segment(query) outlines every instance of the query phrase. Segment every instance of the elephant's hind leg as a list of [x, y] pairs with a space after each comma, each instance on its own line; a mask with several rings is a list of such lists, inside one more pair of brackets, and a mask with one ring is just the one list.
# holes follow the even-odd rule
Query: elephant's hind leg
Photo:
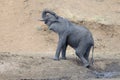
[[90, 66], [88, 60], [86, 60], [85, 56], [84, 58], [85, 51], [86, 53], [87, 47], [84, 45], [79, 46], [76, 50], [76, 54], [82, 61], [84, 65], [84, 66], [88, 68]]
[[89, 62], [89, 55], [91, 47], [92, 46], [88, 46], [88, 49], [87, 47], [86, 51], [84, 55], [85, 59]]

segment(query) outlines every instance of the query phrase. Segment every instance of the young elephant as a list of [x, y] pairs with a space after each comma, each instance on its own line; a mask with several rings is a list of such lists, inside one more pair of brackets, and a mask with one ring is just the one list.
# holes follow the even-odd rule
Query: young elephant
[[[93, 50], [94, 48], [94, 41], [91, 33], [86, 27], [80, 26], [77, 25], [69, 21], [68, 20], [61, 17], [57, 15], [55, 15], [57, 14], [53, 12], [48, 10], [44, 10], [42, 13], [42, 18], [44, 19], [40, 21], [44, 21], [44, 22], [48, 27], [51, 30], [57, 33], [58, 33], [59, 37], [59, 40], [56, 52], [54, 59], [55, 60], [59, 60], [59, 56], [61, 51], [62, 53], [62, 59], [66, 59], [66, 49], [69, 44], [73, 49], [74, 49], [76, 54], [82, 61], [85, 67], [89, 67], [90, 66], [89, 61], [89, 55], [91, 47], [93, 46]], [[93, 60], [93, 57], [92, 58]]]

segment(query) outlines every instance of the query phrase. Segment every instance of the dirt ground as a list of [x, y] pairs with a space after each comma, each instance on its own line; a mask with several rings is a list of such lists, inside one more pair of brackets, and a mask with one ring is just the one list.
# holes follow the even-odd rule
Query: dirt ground
[[[119, 80], [120, 78], [120, 22], [120, 1], [118, 0], [74, 0], [76, 1], [71, 0], [67, 1], [67, 0], [20, 0], [17, 1], [13, 0], [0, 0], [0, 80], [99, 80], [97, 79], [104, 80]], [[43, 9], [49, 9], [54, 11], [59, 15], [68, 19], [72, 22], [76, 24], [83, 25], [89, 28], [93, 35], [95, 42], [94, 60], [95, 60], [94, 64], [90, 69], [84, 68], [82, 63], [81, 62], [76, 56], [73, 49], [69, 47], [68, 46], [67, 53], [67, 60], [54, 61], [53, 59], [52, 59], [55, 53], [56, 48], [58, 39], [58, 35], [53, 32], [48, 30], [46, 25], [45, 25], [37, 20], [41, 18], [40, 16]], [[90, 57], [91, 59], [91, 54]]]

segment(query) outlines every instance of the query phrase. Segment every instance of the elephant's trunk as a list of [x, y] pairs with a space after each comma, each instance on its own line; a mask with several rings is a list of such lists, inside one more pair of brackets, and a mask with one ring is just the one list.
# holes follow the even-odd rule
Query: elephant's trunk
[[56, 17], [57, 18], [59, 17], [56, 15], [57, 14], [53, 12], [48, 10], [44, 10], [42, 13], [42, 16], [43, 20], [46, 20], [46, 14], [48, 13]]

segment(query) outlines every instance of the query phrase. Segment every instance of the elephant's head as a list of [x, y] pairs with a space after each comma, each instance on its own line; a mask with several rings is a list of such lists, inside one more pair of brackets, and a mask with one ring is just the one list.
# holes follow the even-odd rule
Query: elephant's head
[[59, 17], [56, 15], [57, 14], [53, 12], [48, 10], [44, 10], [42, 13], [42, 20], [40, 20], [45, 22], [45, 24], [49, 25], [53, 22], [57, 22]]

